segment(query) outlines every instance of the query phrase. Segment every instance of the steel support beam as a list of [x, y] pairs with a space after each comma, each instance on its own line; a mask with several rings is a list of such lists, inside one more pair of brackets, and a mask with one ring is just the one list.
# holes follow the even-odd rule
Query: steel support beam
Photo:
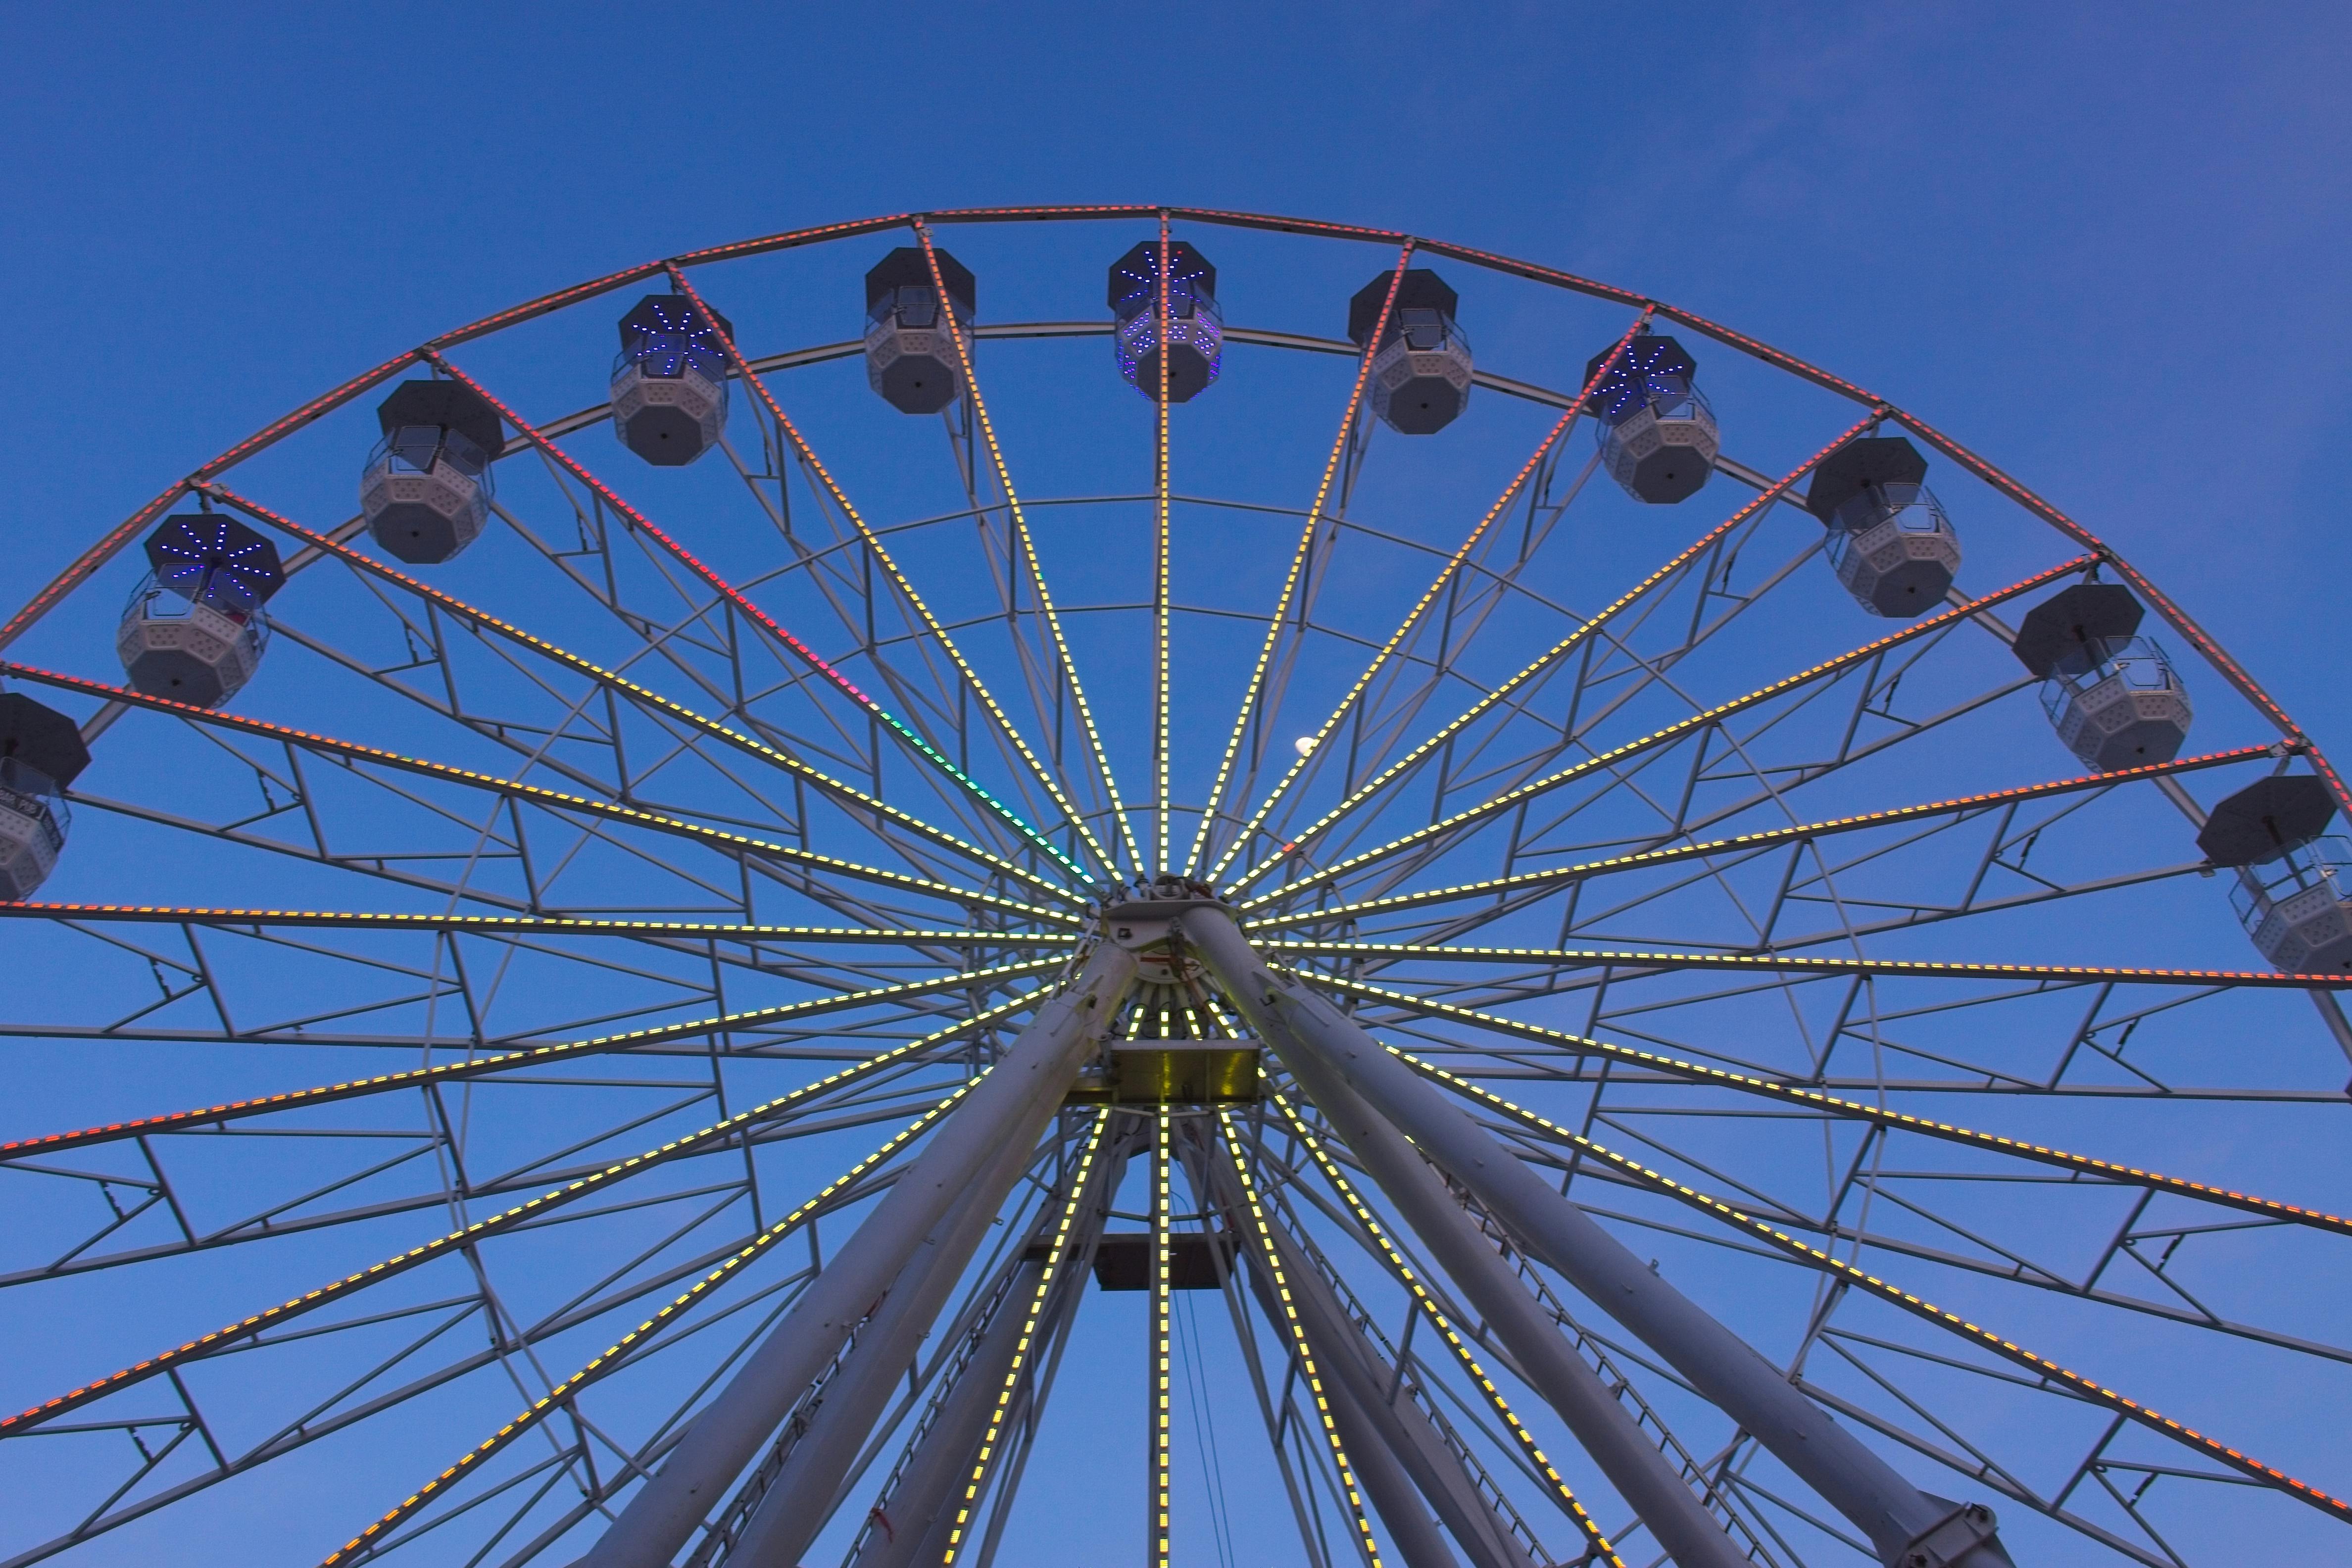
[[1079, 976], [1040, 1011], [1002, 1058], [934, 1133], [921, 1155], [688, 1431], [661, 1470], [647, 1481], [581, 1563], [583, 1568], [665, 1568], [788, 1413], [796, 1400], [905, 1267], [914, 1251], [996, 1162], [1008, 1143], [1033, 1147], [1075, 1076], [1081, 1058], [1113, 1026], [1122, 1000], [1136, 980], [1136, 961], [1126, 950], [1107, 942], [1097, 945]]
[[1335, 1072], [1287, 1037], [1277, 1019], [1261, 1033], [1389, 1197], [1402, 1220], [1507, 1348], [1528, 1383], [1566, 1423], [1588, 1454], [1682, 1568], [1739, 1568], [1747, 1560], [1636, 1420], [1574, 1348], [1446, 1188], [1441, 1176]]
[[[996, 1399], [1011, 1371], [1028, 1307], [1038, 1288], [1045, 1260], [1024, 1258], [989, 1318], [980, 1341], [889, 1492], [876, 1504], [880, 1528], [869, 1531], [850, 1568], [914, 1568], [943, 1560], [961, 1494], [967, 1485]], [[1072, 1231], [1064, 1272], [1053, 1289], [1034, 1337], [1041, 1345], [1057, 1337], [1060, 1322], [1075, 1310], [1089, 1280], [1088, 1266], [1131, 1152], [1123, 1142], [1108, 1149]], [[1012, 1413], [1015, 1420], [1037, 1377], [1034, 1357]]]
[[950, 1294], [999, 1214], [1003, 1197], [1034, 1153], [1032, 1144], [1009, 1142], [976, 1185], [919, 1244], [878, 1308], [859, 1330], [856, 1342], [843, 1365], [830, 1376], [815, 1415], [785, 1459], [730, 1553], [730, 1562], [746, 1568], [793, 1568], [831, 1517], [844, 1481]]
[[982, 1341], [947, 1395], [936, 1420], [921, 1438], [897, 1486], [876, 1505], [877, 1525], [866, 1537], [851, 1568], [910, 1568], [917, 1563], [937, 1563], [944, 1555], [947, 1533], [954, 1520], [953, 1500], [968, 1477], [996, 1395], [1008, 1373], [1029, 1300], [1035, 1292], [1044, 1266], [1042, 1259], [1022, 1261], [989, 1319]]
[[[1332, 1412], [1357, 1477], [1370, 1497], [1394, 1549], [1408, 1568], [1458, 1568], [1457, 1561], [1427, 1509], [1381, 1424], [1353, 1393], [1344, 1377], [1326, 1384]], [[1254, 1292], [1263, 1310], [1278, 1324], [1278, 1306], [1258, 1275], [1253, 1271]], [[1319, 1370], [1328, 1350], [1309, 1329]], [[1346, 1353], [1343, 1345], [1328, 1349]]]
[[[1493, 1511], [1417, 1404], [1384, 1393], [1383, 1383], [1393, 1384], [1396, 1369], [1382, 1363], [1350, 1319], [1330, 1286], [1287, 1230], [1276, 1225], [1271, 1233], [1317, 1363], [1332, 1394], [1348, 1451], [1356, 1461], [1393, 1539], [1411, 1564], [1419, 1561], [1404, 1522], [1397, 1520], [1372, 1464], [1375, 1451], [1392, 1458], [1476, 1568], [1529, 1568], [1528, 1553]], [[1214, 1181], [1215, 1163], [1194, 1156], [1190, 1162], [1194, 1175], [1210, 1174], [1208, 1192], [1218, 1208], [1231, 1216], [1237, 1204], [1229, 1184]], [[1251, 1283], [1263, 1300], [1270, 1286], [1255, 1269]]]
[[[1227, 994], [1328, 1114], [1353, 1090], [1360, 1108], [1411, 1138], [1415, 1148], [1467, 1188], [1524, 1246], [1648, 1345], [1864, 1533], [1884, 1562], [1967, 1568], [2010, 1568], [1986, 1514], [1922, 1492], [1792, 1385], [1784, 1373], [1651, 1269], [1569, 1199], [1506, 1150], [1441, 1091], [1388, 1053], [1361, 1027], [1298, 980], [1269, 971], [1223, 906], [1199, 902], [1181, 912], [1181, 929]], [[1684, 1563], [1682, 1547], [1659, 1529], [1660, 1541]], [[1387, 1188], [1385, 1163], [1365, 1160]], [[1729, 1543], [1710, 1522], [1710, 1545]], [[1359, 1128], [1339, 1124], [1351, 1147]]]

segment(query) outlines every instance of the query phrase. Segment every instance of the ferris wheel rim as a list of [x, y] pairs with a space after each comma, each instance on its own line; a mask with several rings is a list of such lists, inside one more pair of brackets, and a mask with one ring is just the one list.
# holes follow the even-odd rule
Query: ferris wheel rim
[[1655, 314], [1811, 382], [1908, 429], [2110, 566], [2307, 759], [2347, 816], [2352, 816], [2352, 788], [2305, 731], [2179, 604], [2090, 530], [1995, 465], [1899, 405], [1804, 359], [1666, 301], [1548, 266], [1407, 233], [1318, 219], [1200, 207], [1130, 204], [962, 208], [901, 212], [772, 233], [649, 261], [549, 292], [436, 336], [298, 406], [199, 466], [96, 542], [0, 626], [2, 652], [77, 585], [100, 568], [174, 501], [282, 438], [441, 351], [645, 279], [718, 262], [927, 225], [1183, 218], [1212, 225], [1399, 246], [1407, 255], [1421, 251]]
[[[2044, 523], [2085, 546], [2086, 552], [2002, 593], [2014, 595], [2058, 574], [2080, 570], [2087, 562], [2110, 567], [2138, 587], [2147, 600], [2266, 716], [2273, 721], [2297, 753], [2304, 755], [2340, 798], [2345, 788], [2314, 745], [2261, 690], [2167, 598], [2142, 579], [2105, 545], [1996, 470], [1895, 406], [1764, 345], [1657, 302], [1523, 263], [1385, 231], [1314, 224], [1309, 220], [1276, 218], [1217, 212], [1211, 209], [1121, 207], [1118, 208], [985, 208], [947, 213], [899, 215], [770, 237], [684, 255], [574, 286], [457, 330], [341, 386], [258, 432], [199, 468], [94, 547], [0, 630], [0, 648], [30, 626], [47, 606], [59, 600], [105, 562], [91, 555], [112, 540], [116, 549], [183, 495], [194, 492], [226, 499], [235, 494], [215, 482], [220, 476], [283, 435], [288, 435], [415, 363], [442, 363], [441, 352], [541, 314], [665, 273], [681, 279], [684, 268], [741, 257], [881, 232], [902, 226], [920, 229], [930, 223], [973, 223], [1033, 220], [1160, 218], [1163, 235], [1169, 219], [1217, 223], [1333, 238], [1371, 240], [1399, 245], [1403, 252], [1397, 269], [1417, 250], [1448, 257], [1620, 303], [1636, 305], [1643, 310], [1686, 325], [1780, 369], [1792, 371], [1867, 406], [1872, 416], [1906, 428], [2008, 494]], [[2324, 989], [2352, 984], [2352, 977], [2241, 974], [2235, 972], [2175, 972], [2133, 971], [2136, 977], [2173, 972], [2188, 977], [2182, 984], [2223, 980], [2249, 982], [2259, 979], [2264, 985]], [[971, 934], [976, 944], [1006, 947], [1077, 940], [1053, 934], [1042, 928], [1024, 931], [978, 931]], [[1237, 342], [1263, 341], [1267, 347], [1326, 353], [1340, 352], [1340, 345], [1329, 341], [1272, 341], [1281, 334], [1232, 329], [1228, 334]], [[751, 365], [791, 368], [778, 362], [819, 363], [805, 356], [847, 357], [832, 352], [845, 345], [828, 344], [767, 355]], [[80, 915], [113, 912], [115, 906], [26, 906], [8, 912], [44, 918], [59, 918], [67, 908]], [[599, 405], [539, 427], [549, 437], [594, 422], [610, 405]], [[1664, 952], [1614, 952], [1588, 955], [1621, 964], [1674, 957]], [[1152, 811], [1162, 833], [1171, 803], [1165, 784], [1139, 809]], [[994, 973], [1033, 974], [1055, 961], [1041, 958], [1028, 964], [1002, 963]], [[1282, 950], [1334, 949], [1339, 944], [1305, 940], [1266, 944]], [[1535, 399], [1559, 407], [1573, 407], [1578, 398], [1551, 392]], [[1565, 949], [1553, 955], [1528, 950], [1505, 950], [1528, 959], [1549, 957], [1565, 962], [1570, 956]], [[1035, 497], [1021, 504], [1040, 506], [1096, 499]], [[11, 664], [5, 672], [39, 679], [47, 674]], [[880, 526], [879, 531], [920, 528], [928, 519]], [[1221, 810], [1213, 799], [1202, 814], [1203, 834]], [[231, 917], [260, 911], [197, 910], [227, 922]], [[2249, 747], [2233, 753], [2233, 760], [2252, 761], [2261, 749]], [[1002, 336], [1022, 335], [1012, 330], [1055, 323], [1008, 323]], [[1024, 1005], [1047, 994], [1042, 987], [1014, 1000]], [[1024, 908], [1018, 918], [1034, 919], [1050, 911]], [[1113, 826], [1105, 818], [1100, 826], [1106, 843], [1111, 839]], [[941, 931], [904, 932], [910, 939], [949, 934]], [[1311, 914], [1282, 917], [1286, 922], [1312, 921]], [[1163, 397], [1159, 410], [1164, 432], [1168, 402]], [[433, 922], [435, 916], [414, 917], [420, 925]], [[1546, 392], [1516, 383], [1525, 394]], [[1074, 331], [1029, 335], [1080, 335]], [[1088, 333], [1106, 330], [1088, 323]], [[1073, 917], [1062, 916], [1066, 923], [1077, 923]], [[173, 911], [183, 918], [193, 911]], [[1481, 383], [1495, 385], [1500, 377]], [[1015, 1005], [1008, 1002], [998, 1012]], [[1234, 840], [1237, 847], [1246, 833]]]

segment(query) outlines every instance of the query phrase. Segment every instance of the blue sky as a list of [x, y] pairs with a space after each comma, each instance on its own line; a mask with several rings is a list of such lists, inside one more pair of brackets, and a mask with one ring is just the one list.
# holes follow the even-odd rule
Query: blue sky
[[5, 267], [9, 297], [71, 342], [63, 378], [19, 374], [4, 393], [14, 482], [0, 511], [24, 584], [68, 555], [74, 538], [350, 370], [464, 320], [618, 264], [758, 232], [910, 206], [1120, 199], [1254, 207], [1391, 226], [1559, 264], [1697, 309], [1916, 406], [2076, 513], [2179, 593], [2322, 736], [2351, 714], [2331, 662], [2283, 652], [2333, 634], [2347, 558], [2330, 458], [2347, 436], [2346, 174], [2352, 20], [2318, 5], [1645, 7], [1403, 5], [1188, 7], [1149, 25], [1088, 6], [724, 7], [688, 17], [602, 5], [170, 8], [9, 8]]
[[[17, 374], [0, 381], [0, 431], [12, 481], [0, 494], [0, 595], [12, 610], [84, 544], [181, 474], [325, 387], [447, 328], [614, 267], [747, 236], [888, 211], [977, 205], [1146, 201], [1291, 213], [1403, 229], [1548, 263], [1671, 300], [1824, 365], [1915, 410], [2074, 513], [2169, 590], [2320, 740], [2352, 763], [2341, 607], [2352, 553], [2336, 456], [2352, 437], [2349, 297], [2352, 14], [2340, 5], [1763, 5], [1202, 6], [1151, 12], [1071, 5], [652, 8], [584, 5], [1, 9], [1, 264], [20, 342]], [[1130, 1344], [1124, 1300], [1102, 1309], [1097, 1365]], [[1124, 1530], [1128, 1505], [1070, 1488], [1062, 1505]]]

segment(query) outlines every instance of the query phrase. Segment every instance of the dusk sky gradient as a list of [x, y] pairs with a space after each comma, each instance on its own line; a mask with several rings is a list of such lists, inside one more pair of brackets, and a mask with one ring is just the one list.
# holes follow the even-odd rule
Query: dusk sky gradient
[[[579, 280], [701, 246], [875, 214], [973, 205], [1146, 202], [1287, 214], [1392, 228], [1550, 265], [1675, 303], [1830, 369], [1915, 412], [2071, 512], [2168, 591], [2339, 761], [2352, 764], [2347, 501], [2335, 461], [2352, 440], [2352, 7], [2342, 4], [1489, 5], [961, 5], [650, 6], [507, 4], [0, 6], [0, 279], [20, 348], [0, 388], [0, 598], [11, 613], [89, 542], [195, 466], [330, 386], [439, 332]], [[73, 1562], [147, 1561], [126, 1539]], [[1058, 1506], [1085, 1514], [1085, 1489], [1063, 1487]]]

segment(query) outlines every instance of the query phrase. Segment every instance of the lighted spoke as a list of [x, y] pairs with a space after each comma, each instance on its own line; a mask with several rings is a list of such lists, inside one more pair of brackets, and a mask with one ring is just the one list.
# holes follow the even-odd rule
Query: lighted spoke
[[1246, 799], [1266, 742], [1262, 714], [1269, 672], [1285, 631], [1295, 613], [1294, 601], [1300, 595], [1314, 550], [1328, 521], [1324, 510], [1357, 428], [1372, 365], [1414, 250], [1409, 239], [1400, 251], [1373, 333], [1360, 349], [1357, 371], [1339, 428], [1269, 621], [1267, 629], [1203, 805], [1202, 815], [1187, 864], [1196, 873], [1212, 847], [1213, 828], [1224, 805], [1229, 783], [1254, 727], [1261, 732], [1250, 743], [1250, 755], [1238, 791]]

